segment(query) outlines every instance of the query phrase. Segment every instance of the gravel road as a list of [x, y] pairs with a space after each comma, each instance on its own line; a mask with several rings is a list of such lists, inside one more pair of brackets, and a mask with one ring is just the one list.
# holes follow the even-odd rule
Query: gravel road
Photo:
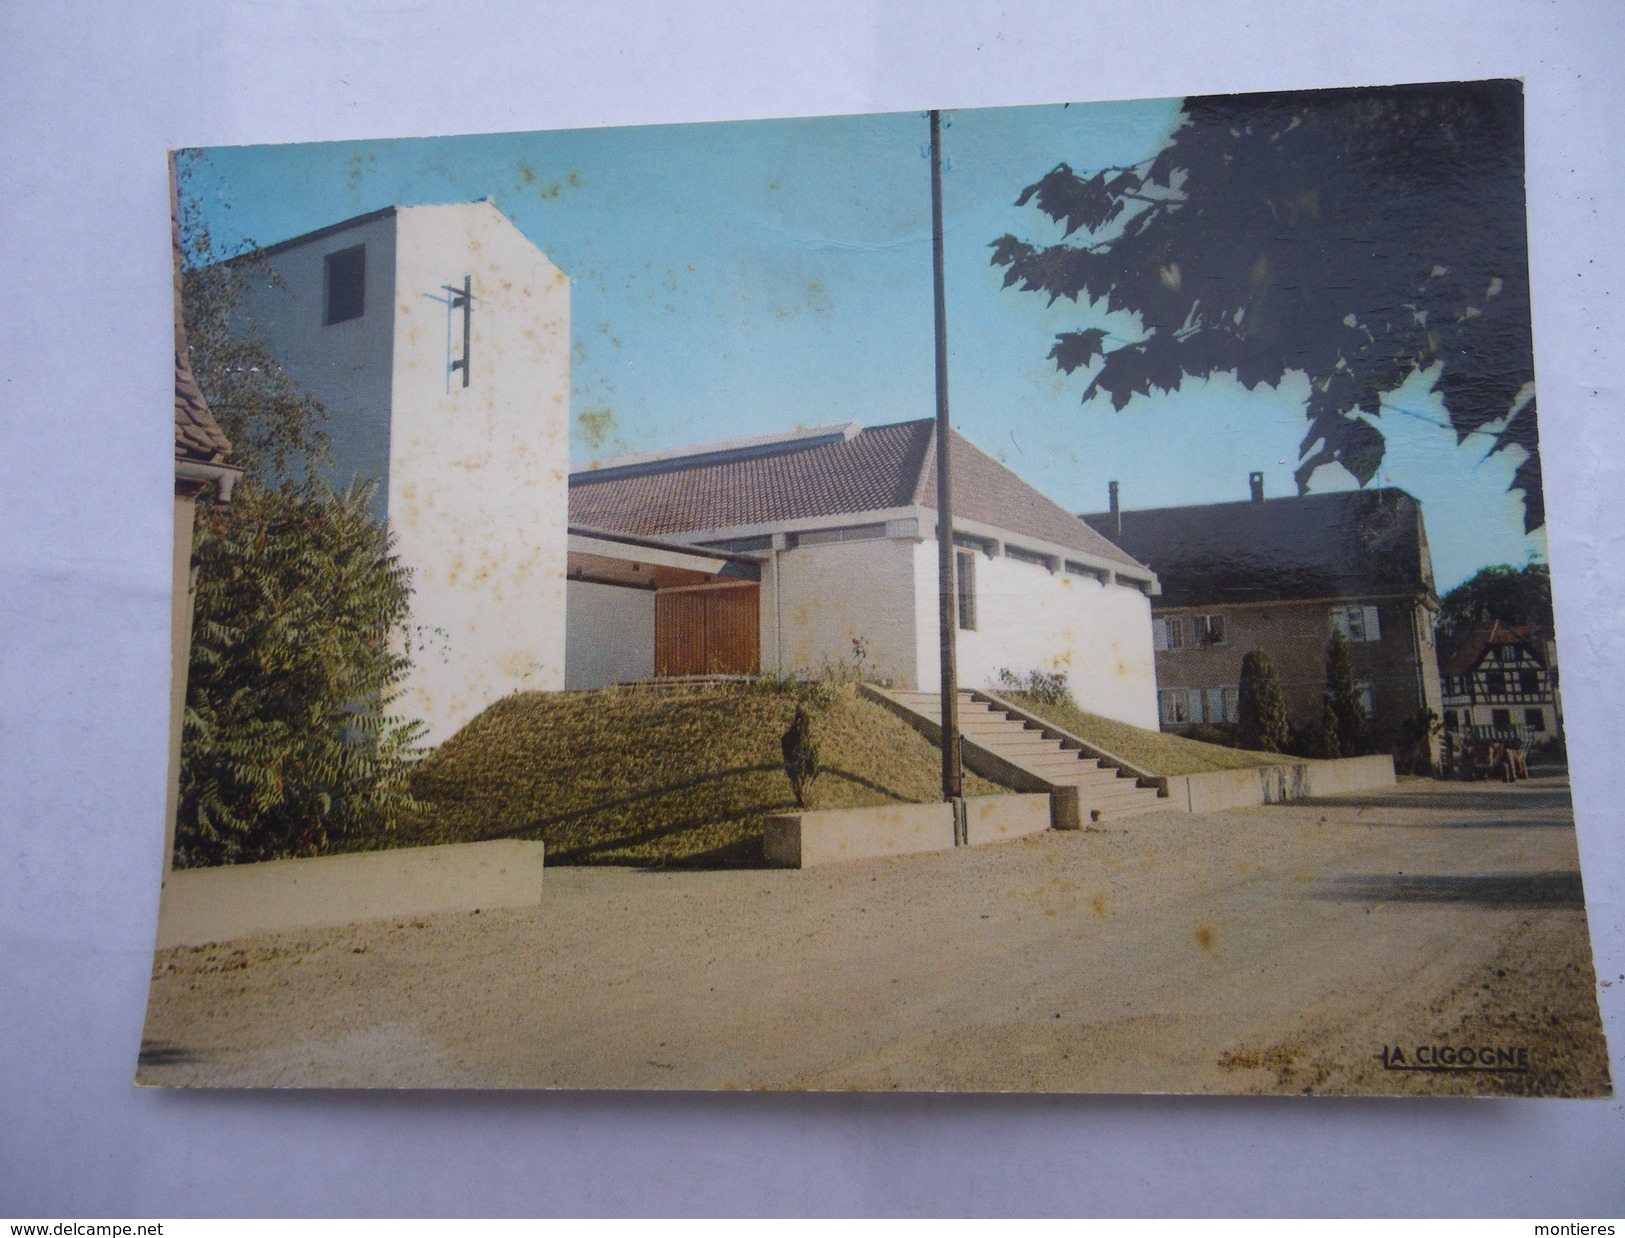
[[[704, 872], [550, 868], [540, 907], [363, 924], [165, 951], [156, 957], [139, 1080], [146, 1085], [844, 1089], [1600, 1095], [1610, 1090], [1566, 781], [1540, 779], [1518, 785], [1409, 782], [1390, 792], [1199, 816], [1160, 814], [1095, 829], [973, 849], [799, 871]], [[1494, 1071], [1385, 1068], [1476, 1061], [1485, 1049], [1499, 1053]]]

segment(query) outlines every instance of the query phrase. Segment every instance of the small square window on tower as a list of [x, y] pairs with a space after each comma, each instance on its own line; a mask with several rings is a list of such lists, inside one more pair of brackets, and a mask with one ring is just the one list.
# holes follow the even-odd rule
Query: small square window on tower
[[330, 325], [362, 317], [365, 307], [365, 245], [358, 245], [326, 255], [325, 263], [325, 324]]

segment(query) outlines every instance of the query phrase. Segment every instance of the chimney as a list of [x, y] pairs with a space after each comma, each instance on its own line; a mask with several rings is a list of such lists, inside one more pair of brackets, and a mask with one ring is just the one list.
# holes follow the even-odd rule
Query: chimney
[[1115, 519], [1116, 533], [1121, 536], [1122, 528], [1120, 505], [1119, 486], [1118, 481], [1114, 480], [1109, 482], [1109, 512]]
[[1252, 502], [1262, 502], [1264, 498], [1264, 476], [1262, 472], [1255, 471], [1250, 474], [1249, 480]]

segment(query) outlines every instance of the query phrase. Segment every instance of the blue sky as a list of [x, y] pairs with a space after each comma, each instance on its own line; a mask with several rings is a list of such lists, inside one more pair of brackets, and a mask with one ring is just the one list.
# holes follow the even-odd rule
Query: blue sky
[[[210, 149], [185, 182], [222, 247], [272, 243], [379, 207], [490, 198], [572, 279], [574, 459], [853, 420], [872, 425], [934, 414], [927, 120], [918, 112], [867, 116]], [[1278, 388], [1248, 392], [1226, 375], [1186, 380], [1178, 392], [1134, 400], [1119, 413], [1104, 399], [1080, 403], [1087, 375], [1060, 376], [1046, 359], [1055, 332], [1097, 322], [1088, 309], [1002, 288], [1003, 271], [989, 266], [989, 243], [1008, 231], [1040, 242], [1058, 238], [1035, 209], [1013, 206], [1022, 189], [1062, 160], [1079, 170], [1138, 162], [1155, 152], [1178, 121], [1178, 100], [948, 112], [943, 138], [951, 414], [957, 429], [1072, 511], [1104, 508], [1108, 480], [1119, 480], [1126, 507], [1245, 499], [1249, 472], [1263, 470], [1269, 495], [1292, 494], [1307, 383], [1293, 374]], [[1516, 450], [1486, 459], [1486, 436], [1458, 446], [1425, 374], [1389, 397], [1379, 422], [1389, 446], [1379, 479], [1422, 498], [1441, 592], [1487, 564], [1545, 558], [1545, 536], [1524, 537], [1520, 499], [1505, 489], [1519, 460]], [[1336, 465], [1316, 472], [1312, 490], [1350, 488], [1355, 482]]]

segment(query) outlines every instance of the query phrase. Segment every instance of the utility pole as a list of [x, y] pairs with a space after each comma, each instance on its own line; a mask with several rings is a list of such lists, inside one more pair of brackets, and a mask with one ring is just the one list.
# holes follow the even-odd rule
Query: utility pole
[[954, 808], [956, 845], [967, 842], [962, 787], [961, 753], [957, 698], [957, 607], [950, 456], [951, 429], [949, 419], [942, 200], [941, 119], [938, 109], [929, 112], [932, 210], [932, 238], [935, 326], [936, 437], [941, 689], [941, 764], [943, 796]]

